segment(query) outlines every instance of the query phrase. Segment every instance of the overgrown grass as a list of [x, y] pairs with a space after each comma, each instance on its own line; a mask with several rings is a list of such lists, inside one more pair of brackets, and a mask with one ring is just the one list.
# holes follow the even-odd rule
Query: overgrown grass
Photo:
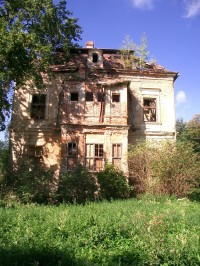
[[153, 199], [130, 200], [94, 203], [89, 203], [85, 205], [35, 206], [37, 205], [15, 205], [8, 207], [0, 207], [0, 265], [73, 265], [83, 266], [88, 265], [94, 266], [95, 265], [166, 265], [200, 265], [200, 245], [199, 241], [200, 229], [200, 203], [192, 203], [186, 199], [178, 201], [174, 199], [164, 198], [160, 199]]

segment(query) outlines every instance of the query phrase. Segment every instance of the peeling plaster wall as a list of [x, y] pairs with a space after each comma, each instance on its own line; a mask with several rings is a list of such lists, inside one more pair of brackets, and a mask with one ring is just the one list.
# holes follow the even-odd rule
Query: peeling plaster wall
[[[175, 116], [174, 97], [173, 78], [167, 77], [138, 76], [124, 74], [117, 77], [105, 79], [99, 83], [97, 79], [88, 81], [82, 73], [55, 73], [51, 77], [44, 76], [45, 89], [38, 90], [30, 83], [15, 92], [14, 98], [10, 140], [11, 138], [12, 157], [14, 165], [17, 166], [18, 162], [27, 154], [27, 146], [42, 146], [44, 151], [42, 158], [45, 165], [49, 168], [54, 170], [58, 175], [60, 171], [67, 171], [67, 143], [75, 141], [78, 145], [78, 152], [77, 163], [85, 164], [85, 150], [86, 144], [91, 143], [103, 144], [105, 156], [104, 161], [112, 162], [112, 144], [120, 144], [122, 148], [121, 163], [121, 168], [128, 177], [128, 145], [133, 144], [139, 139], [153, 140], [157, 141], [169, 139], [175, 139]], [[35, 93], [42, 93], [46, 94], [46, 104], [45, 119], [41, 120], [35, 120], [30, 117], [30, 113], [32, 97]], [[157, 122], [144, 122], [143, 115], [143, 97], [156, 97], [157, 101]], [[86, 92], [93, 92], [93, 101], [85, 101]], [[70, 94], [78, 92], [78, 101], [70, 101]], [[98, 93], [104, 93], [105, 97], [105, 102], [98, 102]], [[120, 101], [112, 101], [112, 94], [120, 95]], [[90, 66], [92, 66], [92, 52], [88, 61]], [[101, 54], [99, 52], [100, 64], [102, 64], [102, 59]], [[121, 77], [122, 81], [118, 82]]]
[[[135, 129], [129, 132], [129, 142], [134, 143], [136, 138], [155, 139], [175, 139], [175, 112], [174, 97], [173, 78], [158, 78], [140, 77], [134, 78], [130, 78], [129, 96], [130, 98], [128, 104], [129, 121], [130, 125]], [[143, 115], [143, 97], [157, 97], [157, 118], [158, 118], [156, 122], [144, 122]]]

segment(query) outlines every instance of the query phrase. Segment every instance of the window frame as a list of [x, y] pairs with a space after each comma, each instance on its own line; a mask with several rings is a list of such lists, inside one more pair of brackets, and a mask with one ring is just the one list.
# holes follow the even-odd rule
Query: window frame
[[[154, 97], [143, 97], [143, 116], [144, 122], [148, 122], [150, 123], [154, 122], [157, 122], [158, 118], [157, 117], [157, 99]], [[149, 104], [147, 105], [145, 105], [145, 101], [149, 101]], [[151, 105], [151, 103], [152, 102], [156, 105]], [[148, 118], [148, 114], [149, 116], [149, 121]]]
[[[113, 165], [118, 167], [121, 168], [122, 154], [122, 144], [120, 143], [112, 143], [112, 163]], [[117, 156], [115, 156], [114, 151], [114, 147], [116, 146], [117, 148]], [[119, 164], [115, 164], [114, 161], [117, 160], [119, 161]], [[120, 152], [118, 154], [118, 147], [120, 148]]]
[[[45, 93], [34, 93], [31, 95], [30, 112], [30, 118], [33, 119], [38, 120], [42, 120], [46, 119], [47, 105], [47, 94]], [[42, 101], [39, 100], [43, 98], [41, 97], [44, 97], [44, 100]], [[40, 114], [35, 113], [36, 111]]]
[[[142, 108], [141, 117], [141, 122], [142, 120], [144, 124], [150, 124], [152, 125], [161, 124], [161, 106], [160, 102], [161, 94], [161, 89], [159, 88], [140, 88], [141, 94], [141, 104]], [[156, 121], [145, 121], [144, 118], [144, 99], [154, 99], [152, 98], [156, 99]]]
[[[120, 93], [112, 93], [112, 103], [120, 103], [120, 99], [121, 101], [120, 97], [121, 99], [120, 94]], [[119, 96], [119, 101], [114, 100], [114, 97], [118, 96]]]
[[[104, 167], [104, 158], [105, 154], [104, 149], [104, 144], [102, 143], [86, 143], [85, 146], [85, 165], [88, 169], [89, 171], [96, 172], [102, 171]], [[99, 165], [97, 165], [98, 163], [96, 162], [99, 162]], [[86, 153], [89, 151], [89, 154]], [[89, 146], [89, 150], [88, 148]]]
[[[72, 171], [76, 168], [78, 160], [78, 143], [75, 141], [71, 141], [66, 144], [66, 157], [67, 169], [68, 171]], [[68, 151], [72, 149], [74, 149], [74, 152], [72, 151], [69, 153], [70, 152]], [[73, 164], [68, 163], [71, 161], [73, 161]], [[70, 149], [69, 147], [71, 144], [72, 146]]]

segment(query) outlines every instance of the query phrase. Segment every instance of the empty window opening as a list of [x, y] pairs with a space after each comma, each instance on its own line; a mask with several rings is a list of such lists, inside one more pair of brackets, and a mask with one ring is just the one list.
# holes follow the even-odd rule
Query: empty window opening
[[145, 98], [143, 101], [143, 105], [144, 117], [144, 121], [147, 122], [156, 122], [156, 98]]
[[43, 146], [38, 146], [30, 145], [28, 148], [28, 157], [33, 158], [33, 157], [38, 158], [42, 157], [43, 155]]
[[103, 144], [86, 144], [86, 167], [91, 171], [96, 171], [94, 172], [102, 171], [103, 169], [104, 155], [103, 148]]
[[75, 142], [69, 142], [67, 145], [67, 157], [77, 157], [77, 143]]
[[120, 144], [112, 144], [112, 162], [114, 166], [120, 169], [121, 165], [122, 149], [122, 145]]
[[104, 93], [98, 93], [97, 96], [97, 101], [100, 102], [104, 102]]
[[97, 63], [98, 61], [98, 53], [93, 53], [92, 55], [92, 59], [93, 63]]
[[91, 92], [86, 92], [86, 101], [88, 102], [92, 102], [93, 100], [93, 93]]
[[67, 168], [69, 171], [73, 170], [77, 167], [78, 151], [78, 147], [76, 142], [70, 142], [68, 143], [67, 144], [66, 150], [67, 162]]
[[31, 118], [38, 119], [45, 119], [46, 103], [46, 94], [34, 94], [32, 95], [31, 112], [30, 111]]
[[120, 102], [120, 94], [117, 94], [113, 93], [112, 96], [112, 102]]
[[70, 101], [78, 101], [78, 92], [71, 92], [70, 97]]

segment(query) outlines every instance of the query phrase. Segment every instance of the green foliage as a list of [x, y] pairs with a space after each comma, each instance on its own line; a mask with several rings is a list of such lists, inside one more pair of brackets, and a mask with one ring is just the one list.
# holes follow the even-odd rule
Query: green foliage
[[16, 172], [12, 172], [7, 188], [8, 193], [4, 196], [10, 198], [7, 196], [11, 193], [12, 197], [14, 194], [20, 202], [25, 203], [29, 203], [33, 202], [38, 203], [48, 203], [53, 201], [54, 199], [55, 187], [54, 176], [52, 171], [48, 170], [37, 164], [32, 164], [28, 161], [24, 161], [18, 168]]
[[137, 47], [136, 52], [136, 56], [138, 56], [139, 60], [139, 68], [141, 69], [145, 68], [146, 62], [148, 58], [149, 52], [147, 49], [148, 44], [147, 43], [147, 37], [145, 33], [144, 33], [141, 38], [141, 42], [140, 46]]
[[123, 44], [120, 50], [120, 53], [124, 62], [124, 64], [125, 68], [130, 69], [132, 68], [134, 63], [135, 57], [134, 52], [136, 48], [136, 44], [133, 41], [129, 35], [126, 35], [124, 40], [123, 43]]
[[97, 176], [98, 182], [100, 186], [100, 198], [109, 200], [112, 199], [120, 199], [127, 198], [129, 197], [130, 189], [127, 180], [122, 171], [121, 171], [110, 164], [106, 164], [105, 169], [101, 172], [97, 173]]
[[98, 188], [96, 180], [94, 177], [87, 169], [80, 165], [74, 171], [61, 174], [59, 181], [57, 195], [58, 195], [57, 199], [61, 202], [66, 201], [64, 202], [77, 203], [84, 203], [87, 201], [95, 200], [96, 195]]
[[[186, 123], [185, 124], [182, 120], [181, 129], [182, 130], [179, 130], [178, 138], [177, 139], [182, 142], [186, 142], [191, 143], [194, 149], [194, 151], [200, 155], [200, 114], [196, 114], [191, 120]], [[177, 125], [180, 129], [180, 123], [177, 123]]]
[[0, 258], [1, 265], [12, 266], [13, 262], [17, 265], [45, 265], [49, 266], [62, 265], [70, 265], [95, 266], [106, 265], [112, 266], [119, 265], [123, 266], [132, 265], [183, 265], [188, 266], [199, 265], [200, 261], [199, 236], [200, 232], [200, 213], [199, 203], [192, 203], [187, 200], [178, 201], [170, 198], [165, 198], [165, 200], [152, 200], [133, 200], [92, 203], [85, 205], [36, 206], [35, 205], [17, 206], [14, 208], [4, 208], [0, 207], [0, 237], [1, 241]]
[[9, 110], [10, 105], [8, 97], [8, 92], [11, 87], [15, 86], [16, 88], [24, 84], [26, 80], [33, 80], [38, 87], [42, 86], [41, 72], [48, 71], [50, 64], [54, 63], [56, 53], [58, 49], [62, 48], [65, 53], [61, 56], [65, 59], [69, 56], [70, 50], [80, 38], [81, 30], [77, 23], [77, 19], [73, 18], [71, 13], [66, 9], [67, 4], [66, 0], [60, 0], [58, 4], [55, 6], [52, 0], [28, 0], [20, 1], [0, 0], [0, 30], [1, 34], [0, 45], [0, 120], [2, 128], [4, 128], [5, 116], [5, 112]]
[[133, 41], [129, 35], [126, 35], [121, 48], [120, 51], [121, 56], [124, 62], [124, 67], [127, 69], [131, 69], [135, 67], [140, 69], [144, 69], [146, 65], [146, 62], [148, 58], [149, 52], [147, 49], [147, 38], [145, 34], [143, 34], [141, 38], [141, 43], [140, 45], [136, 45]]
[[190, 144], [181, 142], [173, 143], [175, 142], [164, 142], [157, 146], [147, 143], [139, 144], [130, 151], [129, 161], [130, 175], [130, 182], [134, 189], [136, 194], [145, 193], [153, 193], [162, 194], [175, 195], [179, 197], [187, 196], [193, 188], [197, 187], [199, 182], [200, 174], [200, 163], [197, 156], [194, 151]]
[[3, 141], [0, 141], [0, 188], [5, 185], [6, 179], [7, 174], [9, 169], [9, 151], [7, 143]]

